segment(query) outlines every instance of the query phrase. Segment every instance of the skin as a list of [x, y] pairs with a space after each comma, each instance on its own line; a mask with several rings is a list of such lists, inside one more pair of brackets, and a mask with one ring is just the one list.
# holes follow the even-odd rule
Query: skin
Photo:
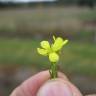
[[[59, 93], [59, 96], [64, 96], [66, 95], [62, 95], [65, 94], [67, 95], [65, 96], [69, 96], [69, 94], [68, 92], [70, 91], [70, 95], [71, 94], [70, 96], [78, 96], [82, 96], [82, 95], [78, 89], [78, 88], [75, 87], [68, 79], [64, 74], [59, 72], [58, 74], [58, 78], [54, 80], [49, 80], [50, 76], [49, 72], [47, 71], [42, 71], [23, 82], [22, 84], [15, 89], [14, 90], [11, 94], [10, 96], [58, 96]], [[47, 88], [47, 92], [46, 90]], [[66, 90], [67, 88], [68, 90]]]

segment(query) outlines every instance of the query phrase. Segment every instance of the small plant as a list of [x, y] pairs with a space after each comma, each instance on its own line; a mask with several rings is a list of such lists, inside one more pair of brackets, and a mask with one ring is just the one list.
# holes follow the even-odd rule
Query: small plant
[[60, 37], [57, 37], [57, 39], [54, 35], [53, 37], [53, 41], [55, 41], [51, 44], [47, 41], [42, 41], [40, 42], [41, 48], [37, 48], [38, 53], [44, 56], [48, 56], [50, 62], [51, 62], [49, 71], [50, 73], [51, 79], [53, 79], [57, 78], [57, 64], [60, 58], [60, 52], [62, 48], [66, 43], [67, 45], [68, 40], [64, 40]]

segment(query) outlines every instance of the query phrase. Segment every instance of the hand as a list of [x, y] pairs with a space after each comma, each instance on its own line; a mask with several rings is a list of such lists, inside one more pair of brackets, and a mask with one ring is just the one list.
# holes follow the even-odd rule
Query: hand
[[78, 88], [75, 87], [67, 78], [64, 74], [60, 73], [58, 73], [59, 77], [57, 79], [53, 80], [49, 80], [50, 76], [49, 72], [48, 71], [45, 71], [41, 72], [33, 76], [27, 80], [15, 89], [10, 96], [82, 96], [82, 95], [78, 89]]

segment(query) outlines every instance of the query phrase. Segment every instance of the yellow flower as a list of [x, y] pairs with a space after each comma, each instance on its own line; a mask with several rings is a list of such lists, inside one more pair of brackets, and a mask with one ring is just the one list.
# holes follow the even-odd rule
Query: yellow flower
[[66, 43], [67, 45], [68, 40], [64, 40], [60, 37], [55, 38], [55, 36], [53, 36], [54, 43], [50, 45], [48, 41], [41, 41], [40, 45], [41, 43], [41, 48], [37, 48], [38, 53], [44, 56], [48, 56], [51, 63], [52, 62], [58, 62], [59, 61], [59, 57], [58, 50], [59, 52]]

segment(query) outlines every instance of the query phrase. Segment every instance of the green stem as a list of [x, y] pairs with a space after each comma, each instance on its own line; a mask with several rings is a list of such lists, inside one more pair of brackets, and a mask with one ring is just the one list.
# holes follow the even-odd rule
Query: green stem
[[53, 79], [57, 78], [57, 64], [56, 63], [52, 63], [50, 67], [49, 73], [50, 72], [51, 79]]

